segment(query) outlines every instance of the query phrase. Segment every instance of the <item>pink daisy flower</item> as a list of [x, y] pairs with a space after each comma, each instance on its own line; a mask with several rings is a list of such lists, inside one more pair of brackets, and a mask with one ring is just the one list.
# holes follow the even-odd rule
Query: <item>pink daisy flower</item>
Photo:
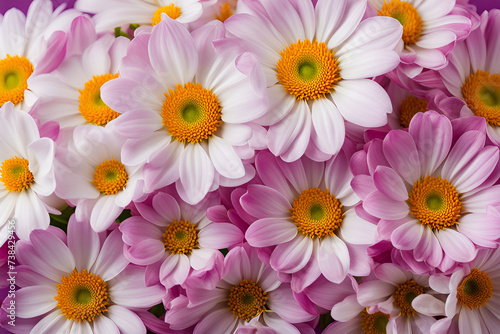
[[491, 146], [485, 146], [485, 131], [472, 130], [461, 133], [458, 126], [454, 129], [449, 119], [432, 111], [424, 113], [419, 113], [413, 117], [408, 132], [401, 130], [392, 130], [383, 140], [375, 140], [367, 144], [366, 151], [359, 151], [352, 158], [351, 165], [356, 175], [352, 184], [356, 192], [363, 200], [363, 208], [369, 214], [379, 219], [377, 229], [379, 237], [384, 240], [390, 240], [395, 248], [401, 251], [405, 262], [413, 269], [422, 265], [446, 271], [456, 262], [468, 262], [474, 259], [477, 248], [497, 248], [500, 235], [500, 226], [498, 217], [487, 210], [488, 205], [498, 203], [500, 186], [492, 186], [498, 178], [498, 148]]
[[[145, 270], [137, 266], [129, 265], [129, 261], [124, 257], [120, 231], [116, 229], [107, 236], [94, 232], [87, 221], [76, 221], [74, 214], [69, 220], [67, 237], [61, 230], [54, 228], [47, 230], [36, 230], [31, 233], [29, 241], [18, 241], [16, 255], [20, 265], [15, 269], [18, 273], [16, 282], [21, 288], [15, 295], [17, 321], [14, 330], [20, 333], [146, 333], [146, 328], [135, 311], [145, 310], [159, 303], [165, 289], [159, 285], [148, 287], [144, 286]], [[2, 306], [4, 311], [9, 304], [10, 300], [6, 299]]]
[[123, 164], [121, 151], [124, 139], [103, 127], [98, 127], [91, 125], [81, 125], [74, 130], [73, 141], [69, 143], [68, 149], [59, 147], [56, 155], [57, 165], [56, 181], [57, 180], [56, 194], [77, 207], [75, 213], [78, 220], [89, 220], [93, 229], [98, 232], [103, 231], [110, 227], [123, 210], [132, 200], [142, 196], [142, 166], [127, 166]]
[[451, 276], [437, 275], [430, 278], [429, 282], [431, 287], [441, 293], [448, 295], [445, 301], [430, 295], [421, 295], [413, 300], [413, 306], [418, 312], [432, 316], [447, 316], [437, 321], [432, 327], [431, 332], [440, 333], [458, 333], [462, 334], [475, 333], [493, 333], [497, 331], [500, 325], [499, 303], [500, 299], [500, 249], [491, 250], [480, 250], [476, 258], [471, 262], [456, 270]]
[[50, 220], [49, 213], [60, 213], [49, 205], [47, 197], [54, 193], [56, 183], [54, 172], [54, 164], [55, 146], [53, 141], [48, 138], [41, 138], [36, 124], [33, 118], [24, 112], [15, 109], [12, 103], [8, 102], [0, 108], [0, 160], [1, 165], [0, 172], [0, 245], [3, 245], [9, 235], [7, 226], [7, 222], [11, 219], [15, 220], [16, 233], [20, 239], [27, 240], [31, 231], [35, 229], [45, 229], [49, 226]]
[[315, 162], [305, 157], [292, 163], [285, 163], [268, 152], [260, 152], [256, 158], [256, 167], [264, 185], [249, 185], [247, 193], [240, 198], [241, 205], [248, 214], [257, 218], [246, 231], [245, 238], [253, 247], [266, 247], [275, 246], [270, 256], [270, 264], [273, 269], [283, 273], [292, 275], [291, 281], [293, 289], [299, 292], [312, 283], [322, 274], [329, 280], [336, 283], [343, 281], [348, 273], [359, 276], [369, 275], [373, 263], [366, 253], [366, 248], [374, 243], [376, 226], [358, 216], [355, 207], [360, 202], [350, 185], [352, 175], [349, 170], [347, 155], [342, 151], [326, 163]]
[[260, 260], [255, 249], [246, 246], [233, 248], [226, 256], [224, 260], [224, 270], [222, 278], [214, 289], [209, 290], [193, 287], [186, 289], [186, 296], [182, 295], [172, 301], [165, 317], [165, 320], [173, 330], [183, 329], [196, 324], [193, 333], [197, 334], [208, 333], [237, 333], [260, 332], [266, 333], [272, 330], [276, 333], [301, 333], [293, 324], [310, 321], [318, 317], [304, 311], [294, 298], [293, 293], [289, 285], [280, 283], [275, 271]]
[[201, 201], [208, 191], [215, 190], [219, 185], [234, 186], [250, 180], [254, 175], [254, 168], [241, 160], [253, 156], [253, 152], [248, 145], [252, 137], [253, 130], [251, 122], [267, 111], [267, 103], [261, 70], [254, 54], [239, 52], [234, 46], [228, 45], [215, 49], [213, 41], [224, 38], [225, 31], [221, 23], [216, 21], [199, 29], [192, 35], [178, 22], [168, 18], [154, 27], [151, 34], [141, 33], [132, 41], [120, 71], [120, 77], [107, 83], [102, 87], [103, 99], [111, 108], [124, 114], [116, 120], [114, 130], [129, 137], [123, 148], [124, 164], [135, 165], [147, 162], [144, 169], [145, 191], [150, 192], [174, 182], [182, 199], [191, 204]]
[[270, 110], [260, 121], [265, 125], [269, 125], [268, 144], [272, 153], [288, 162], [295, 161], [305, 154], [315, 161], [325, 161], [340, 150], [344, 142], [346, 121], [365, 127], [378, 127], [387, 123], [387, 113], [392, 112], [390, 101], [385, 91], [375, 82], [368, 79], [394, 69], [399, 63], [399, 58], [394, 50], [401, 37], [402, 27], [395, 19], [383, 17], [370, 18], [360, 23], [366, 8], [366, 0], [345, 1], [319, 0], [315, 6], [309, 1], [286, 0], [274, 1], [241, 1], [251, 14], [237, 14], [225, 21], [226, 28], [230, 34], [237, 37], [259, 56], [265, 74]]
[[120, 114], [107, 106], [101, 99], [100, 87], [106, 82], [118, 76], [118, 68], [122, 59], [125, 55], [130, 40], [124, 37], [115, 38], [111, 35], [97, 36], [92, 21], [87, 17], [81, 16], [72, 21], [68, 37], [67, 57], [56, 70], [48, 74], [39, 75], [30, 80], [30, 87], [36, 91], [42, 97], [35, 116], [42, 122], [57, 121], [61, 129], [59, 141], [69, 141], [72, 137], [72, 132], [77, 125], [90, 124], [105, 126]]
[[485, 118], [488, 125], [487, 130], [488, 136], [496, 145], [500, 145], [500, 120], [499, 116], [500, 106], [500, 63], [498, 56], [498, 51], [500, 47], [500, 36], [498, 32], [500, 28], [500, 10], [493, 9], [489, 12], [485, 11], [482, 15], [480, 28], [474, 30], [466, 40], [457, 44], [449, 59], [449, 66], [439, 71], [446, 87], [452, 95], [463, 99], [467, 105], [461, 113], [455, 117], [474, 115]]
[[82, 15], [79, 11], [72, 9], [64, 11], [63, 4], [53, 11], [53, 3], [49, 0], [35, 0], [31, 4], [26, 15], [15, 8], [8, 10], [4, 15], [0, 15], [0, 79], [0, 107], [9, 100], [19, 109], [27, 111], [33, 105], [37, 98], [37, 93], [32, 91], [29, 79], [39, 74], [51, 72], [60, 64], [64, 57], [66, 45], [66, 38], [65, 33], [68, 29], [70, 22], [78, 15]]
[[367, 313], [375, 317], [379, 316], [381, 318], [380, 322], [386, 322], [386, 328], [390, 328], [389, 332], [416, 333], [429, 333], [431, 327], [436, 321], [432, 316], [428, 316], [417, 312], [412, 305], [412, 301], [418, 296], [425, 294], [433, 294], [434, 292], [429, 286], [429, 276], [423, 275], [416, 275], [411, 272], [403, 270], [399, 267], [390, 263], [386, 263], [378, 266], [374, 269], [374, 273], [377, 279], [362, 283], [359, 287], [357, 297], [359, 304], [368, 307]]
[[164, 14], [180, 23], [185, 24], [195, 21], [202, 15], [203, 7], [200, 0], [113, 0], [99, 1], [101, 0], [77, 0], [74, 7], [84, 12], [95, 14], [93, 17], [95, 23], [97, 32], [111, 31], [115, 28], [131, 24], [153, 26], [159, 23], [162, 19], [162, 14]]
[[392, 17], [398, 20], [403, 28], [403, 33], [399, 51], [402, 63], [399, 68], [404, 74], [412, 78], [421, 73], [423, 68], [434, 69], [439, 69], [446, 65], [447, 61], [446, 56], [454, 48], [456, 40], [462, 40], [467, 37], [472, 29], [472, 20], [461, 12], [457, 15], [454, 11], [456, 0], [387, 0], [368, 0], [378, 15]]
[[[191, 271], [205, 272], [214, 269], [223, 257], [219, 249], [229, 248], [243, 241], [243, 233], [234, 225], [227, 223], [213, 223], [205, 215], [207, 207], [218, 204], [218, 196], [212, 192], [203, 201], [194, 206], [190, 205], [175, 197], [175, 193], [170, 193], [159, 192], [152, 199], [152, 206], [144, 203], [134, 203], [141, 216], [133, 216], [127, 219], [120, 224], [124, 242], [127, 246], [124, 250], [125, 256], [133, 263], [140, 265], [147, 265], [151, 276], [147, 281], [160, 281], [167, 289], [177, 284], [182, 285], [188, 277]], [[208, 286], [210, 282], [205, 282]]]

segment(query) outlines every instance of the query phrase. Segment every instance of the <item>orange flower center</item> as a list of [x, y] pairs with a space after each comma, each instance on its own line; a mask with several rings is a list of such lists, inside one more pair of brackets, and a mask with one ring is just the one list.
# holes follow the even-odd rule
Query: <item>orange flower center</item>
[[104, 195], [112, 195], [116, 194], [124, 189], [127, 183], [128, 179], [128, 174], [125, 169], [125, 166], [120, 162], [112, 159], [104, 162], [98, 165], [94, 173], [94, 180], [90, 182], [95, 186], [100, 193]]
[[182, 14], [181, 9], [173, 4], [169, 4], [169, 5], [158, 8], [155, 12], [152, 19], [152, 24], [153, 26], [157, 24], [161, 21], [161, 14], [164, 13], [171, 18], [175, 20], [176, 19]]
[[118, 73], [114, 75], [110, 74], [102, 74], [104, 75], [93, 76], [93, 79], [86, 82], [83, 90], [79, 90], [80, 95], [79, 98], [80, 105], [79, 106], [79, 110], [81, 114], [87, 122], [97, 125], [105, 125], [112, 120], [118, 117], [120, 114], [107, 106], [101, 98], [101, 93], [100, 89], [103, 84], [118, 77]]
[[230, 290], [228, 304], [234, 315], [248, 322], [265, 311], [267, 299], [267, 293], [263, 291], [259, 285], [250, 280], [243, 279], [238, 285], [234, 285]]
[[401, 308], [401, 315], [408, 317], [416, 316], [417, 312], [413, 308], [411, 304], [414, 298], [424, 293], [424, 288], [416, 283], [412, 278], [404, 283], [399, 285], [393, 295], [394, 301], [394, 305]]
[[494, 126], [500, 126], [500, 74], [492, 74], [479, 70], [474, 73], [469, 75], [462, 87], [462, 94], [464, 100], [475, 115], [485, 118], [488, 124]]
[[427, 99], [418, 98], [410, 94], [406, 99], [402, 101], [400, 111], [400, 123], [404, 128], [408, 128], [412, 118], [419, 112], [423, 112], [427, 111]]
[[370, 315], [364, 308], [361, 314], [361, 328], [365, 334], [386, 334], [386, 330], [389, 319], [388, 315], [381, 312], [377, 312]]
[[15, 156], [7, 160], [3, 161], [1, 168], [1, 174], [0, 179], [4, 185], [6, 189], [10, 192], [20, 192], [24, 190], [29, 188], [34, 182], [34, 177], [32, 173], [29, 169], [29, 160]]
[[170, 251], [173, 254], [191, 254], [192, 250], [198, 248], [198, 232], [193, 224], [186, 220], [181, 220], [179, 221], [175, 220], [171, 223], [170, 223], [163, 234], [163, 242], [166, 250]]
[[30, 61], [25, 57], [13, 56], [7, 55], [6, 58], [0, 59], [0, 108], [6, 102], [10, 101], [14, 104], [18, 104], [24, 100], [24, 91], [28, 88], [27, 81], [33, 72], [34, 68]]
[[234, 14], [233, 13], [231, 6], [227, 3], [223, 3], [221, 7], [220, 14], [216, 14], [215, 17], [215, 19], [220, 21], [223, 22]]
[[411, 4], [406, 1], [396, 0], [390, 0], [388, 3], [384, 0], [384, 4], [381, 10], [377, 11], [379, 16], [386, 16], [394, 18], [400, 22], [403, 27], [403, 33], [402, 38], [405, 44], [408, 45], [416, 43], [421, 35], [422, 26], [423, 22], [418, 12]]
[[493, 290], [493, 284], [488, 274], [477, 269], [478, 268], [473, 268], [467, 276], [462, 281], [457, 290], [457, 298], [460, 304], [469, 308], [470, 309], [475, 308], [479, 308], [486, 304], [487, 301], [491, 299]]

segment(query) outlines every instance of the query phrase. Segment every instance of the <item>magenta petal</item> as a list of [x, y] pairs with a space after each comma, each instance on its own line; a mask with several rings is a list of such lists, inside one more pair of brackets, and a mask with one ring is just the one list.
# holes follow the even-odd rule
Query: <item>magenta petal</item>
[[403, 201], [396, 201], [386, 196], [379, 192], [371, 192], [365, 199], [363, 203], [363, 208], [370, 214], [377, 217], [384, 219], [394, 220], [401, 219], [405, 217], [409, 214], [409, 208], [407, 204]]
[[241, 205], [246, 212], [251, 215], [258, 218], [267, 218], [271, 217], [276, 218], [290, 218], [290, 213], [291, 205], [285, 197], [275, 190], [269, 187], [261, 185], [249, 185], [247, 193], [241, 197], [240, 201]]
[[148, 239], [144, 239], [130, 247], [127, 252], [125, 252], [126, 257], [133, 263], [140, 265], [149, 265], [154, 263], [158, 261], [163, 258], [165, 252], [165, 248], [163, 244], [160, 240]]
[[241, 230], [234, 225], [227, 223], [214, 223], [209, 224], [199, 231], [198, 235], [199, 237], [199, 243], [200, 247], [214, 249], [218, 249], [229, 248], [236, 244], [243, 242], [243, 234]]
[[392, 168], [398, 172], [409, 184], [413, 184], [420, 178], [421, 174], [420, 162], [418, 152], [414, 140], [407, 132], [400, 130], [396, 130], [389, 133], [384, 140], [383, 145], [383, 150], [386, 157]]
[[277, 218], [263, 218], [254, 222], [247, 230], [245, 236], [250, 245], [254, 247], [266, 247], [281, 244], [292, 240], [297, 234], [297, 228], [292, 222]]
[[443, 249], [444, 253], [453, 260], [460, 262], [468, 262], [472, 261], [475, 257], [477, 251], [473, 243], [467, 237], [462, 234], [458, 232], [448, 228], [448, 229], [439, 230], [436, 234], [436, 236]]
[[388, 167], [384, 166], [378, 166], [375, 171], [373, 175], [373, 180], [375, 185], [379, 191], [388, 197], [393, 199], [396, 201], [404, 201], [408, 199], [408, 192], [404, 183], [400, 176], [392, 169]]
[[160, 281], [166, 288], [170, 288], [175, 285], [184, 283], [190, 271], [190, 264], [189, 260], [187, 256], [183, 254], [172, 254], [166, 258], [162, 264], [160, 270]]
[[409, 250], [415, 248], [420, 240], [425, 227], [417, 221], [413, 220], [402, 225], [394, 230], [391, 236], [391, 240], [394, 246], [400, 249], [405, 250]]
[[283, 284], [275, 290], [269, 293], [269, 305], [270, 309], [274, 311], [282, 318], [287, 321], [291, 323], [295, 323], [308, 321], [313, 319], [316, 316], [306, 312], [306, 311], [302, 309], [295, 299], [291, 289], [288, 284]]
[[218, 309], [207, 314], [196, 326], [193, 333], [195, 334], [214, 333], [230, 333], [235, 324], [237, 320], [229, 309]]

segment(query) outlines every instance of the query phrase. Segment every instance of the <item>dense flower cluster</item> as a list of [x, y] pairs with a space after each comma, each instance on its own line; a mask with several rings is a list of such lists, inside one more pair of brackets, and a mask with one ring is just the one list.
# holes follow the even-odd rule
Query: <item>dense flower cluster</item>
[[14, 8], [0, 16], [0, 331], [12, 333], [192, 333], [263, 334], [494, 333], [500, 326], [500, 12], [494, 8], [479, 15], [472, 1], [461, 0], [77, 0], [73, 9], [55, 8], [50, 0], [33, 0], [26, 15]]

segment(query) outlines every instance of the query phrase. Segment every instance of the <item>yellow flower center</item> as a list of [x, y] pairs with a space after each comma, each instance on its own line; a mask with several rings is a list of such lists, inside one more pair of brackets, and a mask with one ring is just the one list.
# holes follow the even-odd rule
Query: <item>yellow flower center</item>
[[4, 185], [6, 189], [10, 192], [20, 192], [24, 190], [29, 188], [34, 182], [34, 177], [32, 173], [29, 169], [29, 160], [15, 156], [7, 160], [3, 161], [1, 168], [1, 174], [0, 179]]
[[198, 248], [198, 232], [195, 227], [196, 226], [192, 224], [187, 220], [181, 220], [179, 221], [175, 220], [171, 223], [170, 223], [163, 234], [163, 242], [166, 250], [170, 251], [173, 254], [190, 254], [192, 250]]
[[6, 102], [10, 101], [14, 104], [18, 104], [24, 100], [24, 91], [28, 88], [27, 81], [28, 79], [33, 72], [34, 68], [30, 61], [25, 57], [13, 56], [7, 55], [6, 58], [0, 59], [0, 107]]
[[110, 298], [108, 293], [107, 284], [101, 279], [99, 275], [95, 276], [85, 270], [77, 272], [75, 268], [72, 273], [61, 278], [61, 283], [57, 285], [57, 296], [55, 298], [58, 303], [57, 305], [68, 320], [79, 321], [93, 321], [95, 317], [100, 315], [107, 311], [107, 308], [110, 304]]
[[125, 188], [128, 180], [128, 174], [125, 169], [125, 166], [120, 162], [113, 159], [104, 162], [98, 165], [94, 173], [94, 180], [90, 182], [95, 186], [100, 193], [104, 195], [112, 195], [116, 194]]
[[228, 304], [234, 315], [248, 322], [265, 311], [267, 299], [267, 293], [263, 291], [259, 285], [250, 280], [244, 279], [237, 285], [234, 285], [230, 290]]
[[469, 75], [462, 87], [462, 94], [464, 100], [475, 115], [485, 118], [489, 125], [496, 126], [500, 126], [500, 74], [492, 74], [479, 70], [474, 73]]
[[302, 192], [293, 202], [291, 212], [291, 218], [297, 227], [298, 231], [307, 236], [313, 238], [318, 237], [333, 236], [335, 232], [341, 225], [343, 218], [342, 206], [339, 200], [327, 190], [322, 191], [317, 188], [310, 188]]
[[405, 44], [406, 45], [415, 44], [421, 35], [422, 26], [423, 22], [418, 12], [411, 4], [406, 1], [396, 0], [390, 0], [388, 3], [384, 0], [384, 4], [381, 10], [377, 11], [379, 16], [386, 16], [394, 18], [400, 22], [403, 27], [403, 33], [402, 38]]
[[169, 89], [169, 94], [165, 93], [165, 100], [163, 104], [162, 112], [163, 124], [167, 129], [171, 136], [180, 142], [187, 143], [195, 143], [207, 139], [217, 131], [222, 122], [222, 108], [216, 95], [210, 90], [205, 89], [199, 84], [188, 83], [183, 86], [179, 84], [175, 90]]
[[78, 90], [80, 94], [79, 99], [80, 104], [79, 106], [79, 110], [81, 114], [87, 122], [97, 125], [105, 125], [112, 120], [118, 117], [120, 114], [107, 106], [101, 98], [101, 92], [100, 90], [102, 85], [107, 82], [118, 77], [118, 74], [102, 74], [104, 75], [93, 76], [93, 79], [86, 82], [83, 90]]
[[423, 112], [427, 111], [427, 99], [418, 98], [410, 94], [406, 99], [402, 101], [400, 111], [400, 123], [404, 128], [408, 128], [412, 118], [419, 112]]
[[152, 24], [153, 26], [157, 24], [161, 21], [161, 14], [164, 13], [171, 18], [175, 20], [176, 19], [182, 14], [181, 9], [173, 4], [169, 4], [169, 5], [158, 8], [155, 12], [152, 19]]
[[218, 14], [215, 15], [215, 19], [220, 21], [222, 22], [226, 22], [224, 21], [233, 15], [233, 14], [231, 6], [227, 3], [223, 3], [222, 7], [221, 8], [219, 16]]
[[428, 226], [434, 230], [451, 227], [458, 223], [462, 210], [461, 196], [450, 182], [444, 179], [437, 177], [426, 176], [426, 177], [417, 181], [410, 192], [408, 201], [410, 208], [410, 213], [419, 220], [420, 223]]
[[298, 100], [308, 100], [322, 98], [333, 90], [335, 86], [341, 79], [339, 65], [333, 51], [329, 50], [324, 42], [313, 41], [312, 43], [307, 39], [304, 41], [299, 40], [297, 43], [293, 43], [280, 52], [281, 57], [277, 64], [277, 78], [287, 92], [292, 95]]
[[386, 334], [386, 329], [389, 319], [388, 315], [381, 312], [377, 312], [370, 315], [365, 308], [361, 313], [361, 328], [365, 334]]
[[469, 308], [469, 309], [482, 307], [492, 296], [493, 288], [493, 284], [488, 274], [477, 269], [478, 268], [473, 268], [467, 276], [462, 281], [457, 290], [457, 298], [460, 304]]
[[393, 294], [394, 301], [394, 305], [401, 308], [401, 315], [408, 317], [415, 316], [417, 313], [413, 308], [411, 304], [414, 298], [424, 293], [424, 288], [416, 283], [412, 278], [404, 283], [399, 285], [396, 290]]

